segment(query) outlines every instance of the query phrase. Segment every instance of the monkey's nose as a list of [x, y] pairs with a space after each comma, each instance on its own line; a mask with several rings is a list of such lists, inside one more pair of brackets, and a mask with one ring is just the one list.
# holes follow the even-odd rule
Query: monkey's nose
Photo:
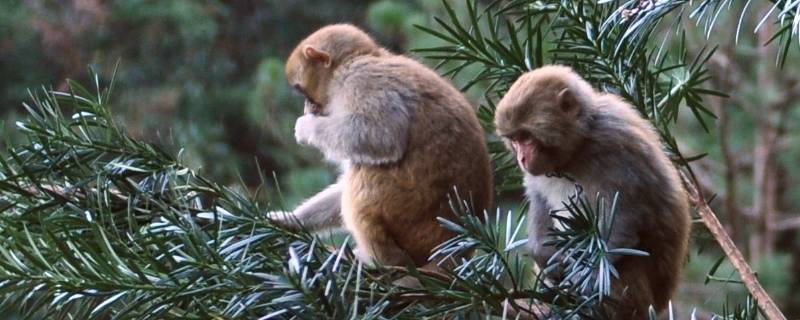
[[524, 167], [526, 155], [522, 145], [517, 141], [512, 141], [512, 146], [514, 150], [518, 163], [523, 169]]

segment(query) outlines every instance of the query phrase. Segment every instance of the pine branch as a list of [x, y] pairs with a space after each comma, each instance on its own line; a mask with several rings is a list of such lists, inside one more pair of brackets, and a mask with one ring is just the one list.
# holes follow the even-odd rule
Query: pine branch
[[[596, 307], [603, 304], [614, 269], [604, 257], [610, 252], [603, 243], [615, 206], [579, 197], [567, 204], [567, 216], [559, 218], [566, 228], [555, 233], [561, 258], [552, 262], [570, 271], [555, 285], [544, 282], [541, 273], [532, 278], [518, 248], [524, 244], [518, 233], [524, 221], [513, 219], [511, 214], [475, 217], [467, 204], [455, 198], [453, 205], [459, 215], [457, 221], [440, 221], [457, 236], [438, 247], [433, 257], [453, 263], [455, 269], [439, 272], [397, 267], [369, 266], [356, 262], [347, 242], [331, 244], [304, 232], [291, 232], [274, 226], [264, 216], [265, 206], [234, 190], [213, 183], [183, 164], [180, 157], [130, 138], [113, 119], [108, 104], [111, 89], [101, 90], [100, 80], [95, 78], [94, 93], [72, 82], [68, 93], [45, 90], [32, 98], [29, 120], [17, 125], [29, 138], [0, 158], [0, 293], [6, 305], [21, 305], [26, 315], [41, 314], [54, 319], [92, 318], [137, 319], [172, 318], [393, 318], [507, 316], [510, 308], [516, 315], [538, 317], [530, 312], [531, 301], [541, 301], [552, 317], [603, 317]], [[486, 102], [478, 112], [484, 127], [491, 128], [495, 101], [521, 73], [551, 62], [575, 65], [596, 87], [625, 96], [655, 125], [680, 164], [687, 165], [695, 157], [682, 157], [670, 132], [679, 108], [688, 108], [702, 124], [705, 111], [702, 96], [721, 94], [702, 87], [708, 78], [704, 65], [713, 50], [703, 51], [694, 60], [687, 58], [685, 47], [672, 53], [648, 44], [659, 22], [681, 9], [685, 1], [673, 1], [662, 8], [646, 8], [622, 21], [618, 1], [496, 1], [480, 10], [476, 1], [468, 1], [466, 22], [446, 3], [448, 19], [436, 19], [442, 31], [420, 27], [443, 40], [446, 45], [420, 51], [440, 59], [448, 75], [456, 75], [472, 64], [483, 70], [466, 84], [484, 89]], [[507, 177], [505, 187], [518, 187], [516, 165], [496, 139], [489, 146], [499, 171]], [[396, 279], [415, 277], [423, 288], [397, 287]], [[643, 254], [624, 250], [619, 254]], [[761, 306], [764, 298], [754, 294]], [[62, 110], [75, 112], [67, 117]]]
[[[611, 19], [618, 23], [624, 21], [633, 21], [631, 25], [635, 27], [628, 31], [633, 34], [639, 33], [636, 26], [645, 25], [653, 25], [652, 20], [657, 19], [659, 20], [669, 12], [680, 11], [682, 16], [684, 11], [688, 12], [688, 17], [695, 20], [703, 26], [706, 36], [710, 36], [722, 12], [730, 9], [735, 2], [731, 0], [703, 0], [699, 1], [683, 0], [657, 1], [651, 0], [639, 0], [635, 1], [628, 1], [618, 7], [616, 15]], [[770, 19], [777, 27], [777, 31], [764, 45], [776, 42], [779, 49], [777, 53], [776, 63], [782, 67], [786, 62], [793, 41], [800, 33], [800, 2], [788, 0], [770, 0], [758, 2], [753, 0], [748, 0], [743, 3], [736, 27], [735, 39], [737, 43], [741, 33], [744, 19], [758, 3], [769, 4], [769, 10], [758, 18], [758, 22], [754, 29], [757, 33]]]
[[[605, 248], [596, 212], [584, 199], [564, 220], [570, 231], [561, 235], [562, 242], [555, 243], [567, 257], [587, 254], [594, 259], [570, 265], [574, 275], [596, 275], [600, 285], [577, 285], [566, 280], [557, 286], [544, 286], [541, 274], [531, 280], [528, 267], [518, 248], [528, 241], [520, 234], [525, 220], [484, 214], [481, 220], [471, 213], [469, 205], [454, 195], [453, 209], [460, 214], [455, 221], [441, 220], [457, 236], [438, 247], [432, 259], [454, 265], [442, 273], [401, 267], [366, 266], [356, 261], [347, 241], [333, 247], [304, 232], [291, 232], [274, 226], [264, 216], [260, 204], [235, 191], [206, 180], [169, 153], [133, 139], [114, 120], [107, 103], [110, 90], [101, 90], [97, 79], [95, 94], [70, 81], [70, 93], [45, 90], [32, 97], [29, 120], [16, 124], [29, 140], [13, 147], [0, 160], [0, 191], [3, 201], [0, 213], [0, 286], [5, 305], [20, 305], [26, 316], [42, 314], [53, 319], [92, 318], [134, 319], [275, 318], [378, 318], [417, 319], [421, 317], [504, 315], [509, 311], [536, 318], [543, 315], [529, 312], [529, 301], [547, 301], [548, 316], [600, 315], [596, 310], [607, 290], [610, 269], [598, 271], [605, 253], [592, 251], [594, 246]], [[415, 277], [422, 288], [397, 287], [397, 279]], [[570, 241], [571, 237], [582, 237], [591, 241]], [[62, 110], [73, 110], [69, 117]]]

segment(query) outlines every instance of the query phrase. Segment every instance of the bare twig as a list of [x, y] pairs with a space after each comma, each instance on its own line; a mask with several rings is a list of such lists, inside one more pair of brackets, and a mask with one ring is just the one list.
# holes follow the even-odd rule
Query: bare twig
[[702, 193], [698, 192], [696, 179], [690, 179], [684, 176], [687, 181], [686, 185], [694, 205], [698, 210], [698, 212], [703, 222], [719, 244], [739, 274], [744, 284], [759, 306], [769, 320], [785, 320], [786, 318], [758, 281], [755, 274], [749, 266], [743, 256], [730, 237], [725, 231], [722, 225], [712, 210], [708, 205]]
[[795, 216], [793, 217], [785, 218], [778, 222], [774, 224], [774, 231], [783, 231], [795, 229], [800, 229], [800, 216]]

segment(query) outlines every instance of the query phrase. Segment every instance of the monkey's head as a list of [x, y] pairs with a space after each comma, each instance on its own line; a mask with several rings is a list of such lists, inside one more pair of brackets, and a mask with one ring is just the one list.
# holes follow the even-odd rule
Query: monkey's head
[[594, 92], [590, 85], [567, 66], [546, 66], [522, 75], [513, 85], [497, 105], [495, 120], [497, 134], [503, 138], [508, 148], [514, 152], [521, 169], [533, 175], [540, 175], [557, 171], [570, 160], [583, 141], [587, 128], [583, 110], [593, 103]]
[[300, 42], [290, 55], [285, 66], [285, 72], [287, 80], [292, 87], [306, 98], [304, 109], [304, 113], [310, 113], [322, 115], [328, 114], [326, 108], [329, 102], [329, 95], [328, 91], [333, 74], [336, 69], [354, 57], [361, 55], [375, 54], [380, 51], [379, 46], [364, 32], [354, 26], [345, 24], [337, 24], [324, 27], [315, 32]]

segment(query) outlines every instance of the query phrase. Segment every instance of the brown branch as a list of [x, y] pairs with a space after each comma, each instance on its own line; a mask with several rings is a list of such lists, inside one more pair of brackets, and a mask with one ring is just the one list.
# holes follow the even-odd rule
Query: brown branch
[[[741, 240], [740, 215], [736, 202], [737, 192], [738, 171], [730, 137], [731, 133], [730, 109], [735, 105], [728, 103], [724, 103], [722, 97], [713, 97], [708, 100], [718, 117], [718, 125], [719, 131], [718, 140], [720, 144], [723, 162], [722, 168], [725, 184], [725, 196], [723, 200], [723, 206], [730, 228], [730, 236], [735, 244]], [[741, 71], [738, 65], [731, 63], [731, 57], [735, 55], [735, 46], [729, 45], [722, 48], [712, 59], [713, 63], [709, 63], [709, 70], [713, 73], [712, 82], [715, 88], [729, 92], [730, 88], [739, 86], [741, 81]]]
[[700, 216], [705, 225], [712, 234], [723, 250], [739, 274], [744, 284], [759, 306], [769, 320], [786, 320], [786, 318], [779, 309], [758, 281], [755, 274], [749, 266], [743, 256], [730, 237], [725, 231], [722, 225], [712, 210], [708, 205], [702, 193], [697, 191], [697, 181], [683, 176], [687, 181], [686, 185], [694, 205], [698, 210]]
[[775, 232], [776, 231], [783, 231], [795, 229], [799, 229], [800, 227], [800, 216], [794, 216], [796, 217], [785, 218], [778, 222], [773, 226]]

